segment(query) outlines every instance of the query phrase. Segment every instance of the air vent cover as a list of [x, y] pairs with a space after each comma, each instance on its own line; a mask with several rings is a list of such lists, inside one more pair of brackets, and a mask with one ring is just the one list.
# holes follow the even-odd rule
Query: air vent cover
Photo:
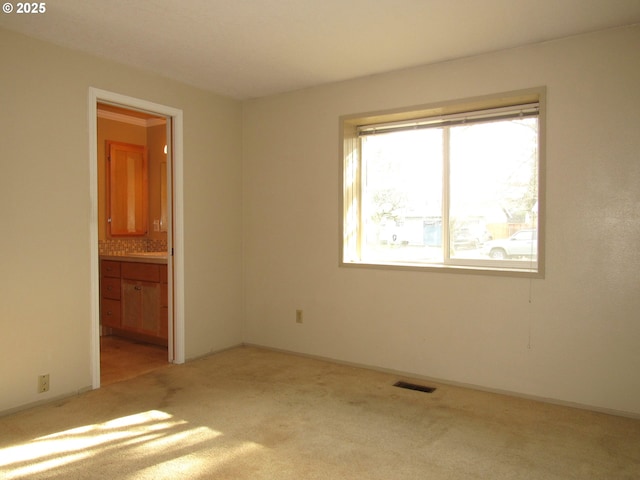
[[434, 392], [437, 388], [414, 384], [402, 381], [399, 381], [394, 384], [394, 386], [406, 389], [424, 392], [426, 393], [430, 393]]

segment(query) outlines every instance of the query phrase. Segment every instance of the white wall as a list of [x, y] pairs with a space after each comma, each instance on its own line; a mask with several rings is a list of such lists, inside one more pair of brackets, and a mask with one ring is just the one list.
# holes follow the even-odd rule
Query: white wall
[[[245, 342], [468, 384], [632, 414], [640, 414], [640, 250], [637, 245], [640, 234], [640, 25], [351, 81], [250, 101], [244, 103], [243, 140]], [[546, 279], [538, 280], [464, 274], [397, 271], [338, 267], [339, 192], [338, 119], [341, 115], [457, 99], [545, 85], [548, 89], [547, 143], [547, 252]], [[304, 309], [304, 325], [295, 324], [295, 309]]]
[[[0, 219], [3, 228], [0, 238], [0, 412], [74, 392], [90, 386], [89, 186], [87, 98], [89, 85], [184, 110], [186, 357], [193, 358], [243, 341], [431, 377], [640, 415], [640, 316], [639, 251], [640, 225], [640, 91], [640, 27], [637, 26], [249, 101], [242, 104], [134, 69], [34, 40], [0, 29]], [[338, 268], [339, 184], [338, 115], [483, 95], [541, 85], [548, 86], [547, 275], [543, 281], [473, 275]], [[51, 373], [51, 392], [36, 395], [36, 377], [42, 373]], [[305, 324], [295, 325], [295, 309], [304, 308]]]
[[[177, 108], [184, 112], [184, 209], [186, 358], [191, 358], [241, 343], [241, 104], [179, 83], [0, 29], [0, 219], [3, 228], [0, 237], [0, 412], [68, 394], [91, 386], [90, 330], [90, 212], [88, 92], [90, 86]], [[49, 372], [52, 386], [48, 393], [36, 394], [37, 375]]]

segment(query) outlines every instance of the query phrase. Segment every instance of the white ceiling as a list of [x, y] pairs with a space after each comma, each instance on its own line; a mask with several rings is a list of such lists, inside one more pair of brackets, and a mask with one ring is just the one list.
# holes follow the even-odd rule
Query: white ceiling
[[0, 26], [55, 43], [142, 68], [220, 94], [240, 99], [258, 97], [353, 78], [504, 49], [612, 27], [640, 23], [640, 0], [81, 0], [48, 0], [45, 14], [0, 14]]

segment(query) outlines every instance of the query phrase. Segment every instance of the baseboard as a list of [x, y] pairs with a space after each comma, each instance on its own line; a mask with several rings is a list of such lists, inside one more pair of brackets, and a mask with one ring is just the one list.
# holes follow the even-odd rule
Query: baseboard
[[[76, 396], [80, 395], [86, 392], [93, 390], [93, 386], [86, 386], [76, 391], [69, 393], [37, 401], [24, 404], [1, 411], [0, 412], [0, 417], [6, 416], [36, 407], [54, 403]], [[240, 343], [235, 345], [217, 350], [213, 350], [205, 354], [187, 359], [186, 362], [190, 362], [226, 351], [235, 348], [241, 347], [244, 345]]]
[[195, 361], [201, 359], [230, 350], [241, 347], [246, 346], [242, 342], [234, 345], [215, 350], [212, 350], [204, 354], [191, 357], [185, 359], [185, 363]]
[[41, 406], [50, 404], [58, 402], [74, 397], [78, 396], [89, 391], [93, 390], [92, 386], [86, 386], [76, 391], [69, 393], [25, 404], [20, 405], [6, 410], [0, 411], [0, 417], [6, 416], [26, 410]]
[[282, 349], [251, 343], [243, 343], [243, 346], [258, 348], [269, 350], [332, 363], [386, 373], [411, 379], [414, 379], [446, 385], [519, 398], [549, 404], [595, 412], [610, 415], [635, 419], [640, 420], [640, 413], [631, 412], [622, 410], [611, 409], [539, 396], [527, 394], [519, 392], [486, 387], [479, 385], [453, 381], [450, 380], [426, 376], [408, 372], [335, 359], [327, 357]]

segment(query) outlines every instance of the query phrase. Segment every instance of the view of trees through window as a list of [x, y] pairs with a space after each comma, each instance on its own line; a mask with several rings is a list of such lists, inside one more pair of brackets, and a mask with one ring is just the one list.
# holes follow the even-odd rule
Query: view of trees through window
[[367, 262], [498, 264], [527, 262], [528, 268], [537, 261], [538, 191], [538, 116], [519, 117], [416, 129], [400, 129], [361, 136], [361, 260]]

